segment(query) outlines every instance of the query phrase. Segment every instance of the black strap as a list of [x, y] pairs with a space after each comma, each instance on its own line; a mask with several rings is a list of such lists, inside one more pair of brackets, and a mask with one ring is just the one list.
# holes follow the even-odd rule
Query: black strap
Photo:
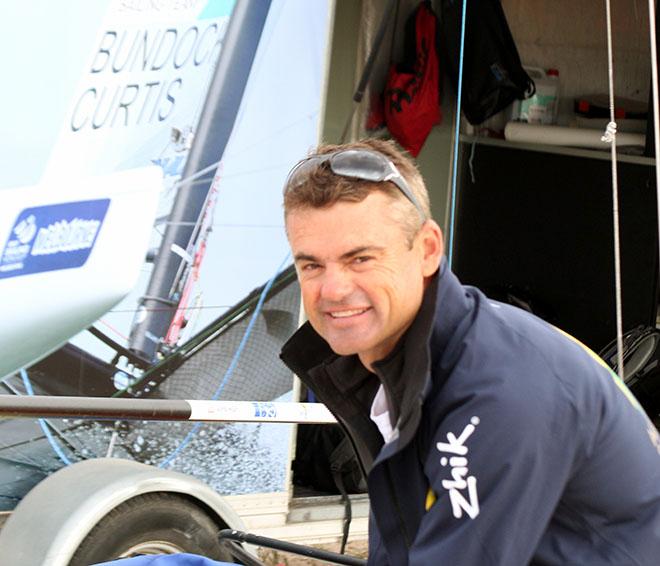
[[344, 511], [343, 530], [340, 550], [340, 554], [344, 554], [349, 532], [350, 524], [352, 520], [352, 508], [350, 499], [347, 492], [343, 478], [343, 473], [344, 469], [355, 457], [352, 447], [348, 439], [345, 435], [342, 440], [333, 451], [330, 456], [331, 468], [331, 473], [335, 483], [341, 494], [344, 505]]

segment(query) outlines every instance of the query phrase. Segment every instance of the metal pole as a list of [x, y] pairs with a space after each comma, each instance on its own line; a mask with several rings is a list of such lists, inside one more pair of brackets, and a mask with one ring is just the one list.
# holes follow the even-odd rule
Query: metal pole
[[36, 417], [91, 419], [209, 422], [259, 422], [312, 424], [335, 423], [335, 419], [323, 404], [313, 403], [185, 400], [100, 398], [96, 397], [27, 396], [0, 395], [0, 417]]
[[366, 560], [352, 556], [340, 554], [315, 548], [252, 534], [230, 529], [223, 529], [218, 533], [218, 537], [222, 540], [230, 540], [288, 552], [336, 564], [351, 566], [366, 566]]
[[355, 112], [362, 100], [373, 70], [374, 65], [381, 46], [398, 0], [391, 0], [385, 8], [382, 18], [370, 51], [358, 84], [352, 99], [352, 106], [340, 139], [340, 143], [345, 143], [351, 123]]

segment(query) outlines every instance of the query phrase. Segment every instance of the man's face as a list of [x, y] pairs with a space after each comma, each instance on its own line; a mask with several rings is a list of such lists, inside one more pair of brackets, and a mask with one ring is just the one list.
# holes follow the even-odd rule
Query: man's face
[[383, 192], [373, 192], [360, 203], [340, 202], [328, 208], [304, 208], [291, 211], [286, 219], [288, 237], [294, 255], [306, 312], [311, 324], [337, 354], [343, 355], [358, 354], [366, 368], [388, 354], [415, 318], [422, 301], [425, 280], [437, 270], [442, 252], [441, 233], [434, 221], [428, 220], [417, 235], [411, 249], [407, 235], [393, 213], [394, 201]]

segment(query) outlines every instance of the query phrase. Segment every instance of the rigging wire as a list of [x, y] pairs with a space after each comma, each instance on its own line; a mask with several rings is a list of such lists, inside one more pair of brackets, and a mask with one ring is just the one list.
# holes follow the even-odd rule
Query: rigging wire
[[[112, 332], [121, 338], [128, 342], [129, 338], [122, 333], [112, 325], [102, 319], [99, 319], [99, 322], [105, 326]], [[136, 309], [132, 312], [137, 312], [138, 309]], [[114, 311], [110, 311], [108, 312], [112, 312]]]
[[[211, 399], [215, 401], [219, 398], [226, 385], [231, 378], [251, 334], [255, 323], [261, 311], [266, 298], [271, 288], [278, 276], [284, 269], [290, 258], [290, 253], [288, 253], [277, 269], [275, 273], [266, 284], [260, 295], [259, 300], [253, 312], [247, 327], [236, 351], [219, 385]], [[172, 462], [183, 450], [190, 442], [196, 434], [203, 423], [200, 422], [195, 424], [175, 450], [160, 463], [158, 467], [163, 468], [169, 466]]]
[[[167, 190], [168, 195], [183, 185], [207, 185], [208, 179], [198, 180], [199, 178], [212, 171], [220, 165], [223, 159], [230, 157], [241, 155], [250, 150], [261, 143], [265, 143], [270, 141], [291, 128], [318, 115], [319, 111], [318, 109], [311, 114], [306, 114], [302, 117], [290, 123], [268, 136], [263, 138], [257, 142], [229, 152], [221, 159], [209, 165], [203, 169], [182, 179], [176, 180]], [[229, 178], [267, 171], [280, 167], [279, 164], [276, 168], [272, 166], [267, 168], [241, 172], [229, 175]], [[290, 163], [281, 165], [283, 167], [290, 167]]]
[[[654, 139], [655, 166], [656, 194], [656, 199], [658, 210], [658, 240], [660, 243], [660, 171], [659, 167], [660, 163], [660, 98], [658, 90], [658, 59], [657, 55], [656, 20], [655, 0], [649, 0], [649, 16], [650, 38], [652, 81], [653, 105]], [[660, 245], [658, 249], [660, 254]]]
[[[154, 312], [158, 312], [171, 311], [173, 307], [164, 307], [160, 308], [156, 307], [154, 308], [144, 308], [122, 309], [112, 310], [108, 311], [108, 314], [125, 313], [135, 313], [139, 311]], [[182, 310], [196, 310], [219, 309], [228, 309], [236, 305], [229, 304], [227, 305], [209, 305], [187, 306]], [[118, 335], [124, 338], [126, 338], [120, 334]]]
[[[57, 443], [50, 430], [44, 418], [39, 418], [38, 423], [54, 452], [65, 465], [69, 465], [72, 463]], [[20, 368], [20, 374], [26, 391], [29, 396], [34, 396], [34, 392], [27, 373], [24, 368]]]
[[[284, 230], [284, 224], [237, 224], [222, 222], [215, 222], [211, 225], [214, 227], [231, 228], [248, 228], [261, 229], [265, 228], [272, 229], [277, 229]], [[189, 221], [173, 222], [167, 220], [163, 220], [157, 224], [160, 225], [185, 226], [195, 226], [196, 222]]]
[[612, 191], [613, 226], [614, 238], [614, 261], [616, 324], [617, 364], [619, 377], [624, 380], [623, 349], [622, 314], [621, 267], [619, 219], [618, 184], [617, 151], [616, 141], [617, 125], [615, 119], [614, 80], [613, 47], [611, 12], [611, 5], [610, 0], [605, 0], [607, 25], [607, 42], [609, 101], [610, 119], [605, 132], [601, 139], [611, 145]]
[[459, 65], [458, 84], [455, 115], [456, 119], [454, 137], [454, 150], [452, 170], [452, 180], [450, 206], [450, 221], [448, 235], [448, 264], [451, 269], [452, 265], [454, 240], [457, 188], [457, 179], [458, 157], [460, 142], [460, 129], [461, 107], [463, 75], [467, 5], [467, 0], [463, 0], [461, 26], [461, 34], [459, 58]]

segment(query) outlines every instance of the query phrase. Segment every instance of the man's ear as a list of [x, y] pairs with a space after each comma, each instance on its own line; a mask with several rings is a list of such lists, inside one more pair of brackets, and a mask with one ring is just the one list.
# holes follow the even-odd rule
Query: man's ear
[[442, 232], [438, 224], [433, 219], [428, 219], [421, 229], [419, 236], [421, 243], [423, 256], [422, 263], [422, 271], [424, 277], [429, 277], [433, 275], [439, 267], [441, 259], [444, 253], [444, 241]]

